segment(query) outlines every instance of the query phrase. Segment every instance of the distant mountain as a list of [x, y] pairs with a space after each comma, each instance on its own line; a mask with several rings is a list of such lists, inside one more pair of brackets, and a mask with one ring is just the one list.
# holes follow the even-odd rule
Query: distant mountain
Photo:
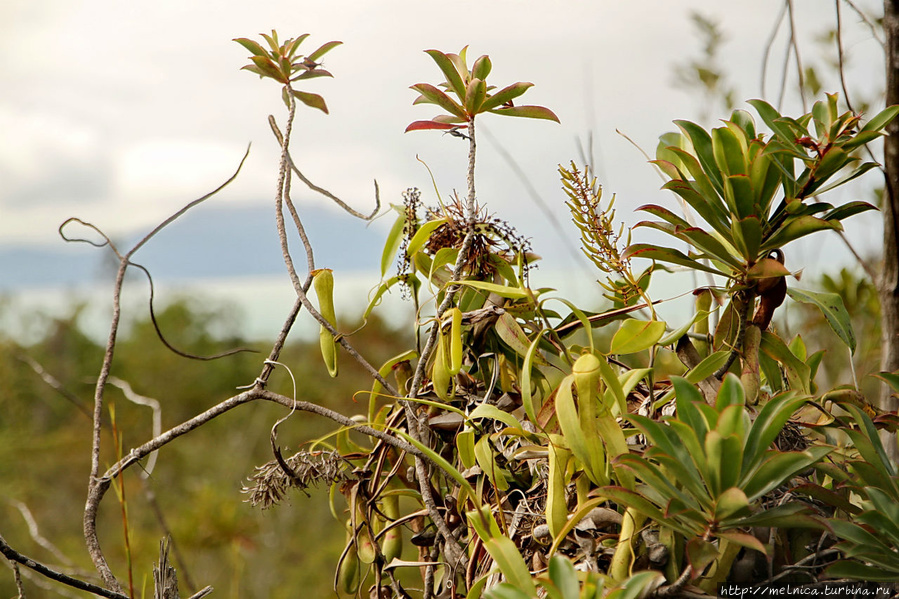
[[[265, 275], [285, 272], [272, 209], [265, 207], [232, 206], [228, 207], [204, 207], [188, 213], [165, 229], [135, 254], [134, 261], [148, 268], [158, 282], [210, 277]], [[81, 244], [65, 244], [61, 242], [43, 246], [0, 245], [0, 290], [7, 291], [26, 288], [83, 284], [112, 277], [116, 267], [115, 261], [107, 252]], [[317, 266], [350, 271], [377, 270], [384, 241], [384, 232], [348, 215], [317, 207], [304, 206], [301, 213], [306, 231], [312, 243]], [[306, 259], [299, 239], [295, 232], [289, 238], [291, 253], [298, 272], [305, 273]], [[119, 247], [131, 247], [140, 237], [134, 236]], [[293, 227], [288, 215], [288, 232]]]

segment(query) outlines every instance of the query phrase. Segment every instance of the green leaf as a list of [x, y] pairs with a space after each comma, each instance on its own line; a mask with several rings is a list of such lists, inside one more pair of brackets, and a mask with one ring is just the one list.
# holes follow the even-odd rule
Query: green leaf
[[[560, 121], [553, 111], [543, 106], [534, 106], [527, 105], [523, 106], [517, 106], [507, 107], [503, 106], [490, 110], [491, 113], [499, 115], [538, 119], [549, 120], [559, 123]], [[483, 105], [481, 108], [484, 111]]]
[[757, 551], [764, 555], [768, 555], [765, 546], [754, 536], [750, 534], [734, 532], [719, 532], [717, 536], [730, 542], [743, 547]]
[[797, 473], [806, 469], [823, 458], [833, 450], [829, 447], [819, 446], [813, 446], [803, 452], [772, 452], [765, 460], [749, 480], [744, 480], [742, 485], [750, 501], [754, 501], [774, 489], [785, 483]]
[[822, 217], [826, 220], [836, 220], [841, 221], [856, 214], [872, 210], [877, 210], [877, 207], [867, 202], [861, 201], [852, 201], [832, 209]]
[[606, 594], [606, 599], [637, 599], [650, 596], [653, 591], [666, 581], [663, 573], [656, 571], [644, 571], [633, 574], [616, 589]]
[[835, 293], [815, 292], [793, 288], [788, 288], [787, 292], [794, 301], [815, 305], [822, 313], [830, 326], [837, 335], [850, 350], [854, 354], [857, 345], [848, 312], [840, 295]]
[[394, 260], [402, 242], [404, 226], [406, 222], [405, 208], [401, 206], [394, 206], [394, 209], [398, 212], [398, 216], [391, 228], [386, 240], [381, 259], [381, 278], [385, 276], [388, 269]]
[[480, 508], [479, 496], [471, 486], [464, 476], [445, 459], [431, 449], [401, 430], [394, 430], [394, 433], [398, 435], [411, 444], [424, 454], [436, 465], [452, 478], [456, 481], [474, 503]]
[[447, 218], [439, 218], [427, 222], [420, 226], [407, 245], [407, 255], [411, 256], [415, 254], [422, 248], [429, 238], [432, 233], [438, 228], [446, 224]]
[[686, 549], [687, 558], [694, 572], [701, 572], [719, 556], [718, 549], [713, 543], [697, 537], [687, 542]]
[[715, 408], [720, 412], [732, 405], [736, 405], [740, 406], [745, 405], [745, 394], [742, 383], [738, 377], [732, 373], [728, 373], [723, 380], [716, 398]]
[[476, 463], [475, 448], [475, 432], [472, 430], [462, 430], [456, 436], [456, 445], [460, 461], [466, 469], [473, 467]]
[[578, 599], [580, 592], [580, 583], [577, 577], [574, 567], [568, 558], [558, 555], [554, 555], [550, 560], [548, 571], [550, 578], [564, 599]]
[[255, 56], [260, 56], [267, 57], [269, 53], [266, 51], [256, 42], [247, 38], [237, 38], [232, 40], [238, 43], [253, 54]]
[[325, 100], [320, 95], [312, 93], [296, 90], [292, 90], [292, 95], [298, 100], [307, 106], [320, 110], [326, 114], [329, 113]]
[[[533, 596], [528, 594], [509, 583], [503, 582], [487, 590], [483, 595], [484, 599], [533, 599]], [[490, 577], [485, 576], [485, 579]]]
[[711, 137], [707, 131], [697, 124], [684, 120], [673, 121], [684, 133], [690, 140], [693, 146], [696, 157], [705, 173], [718, 193], [723, 195], [723, 188], [722, 175], [716, 163]]
[[742, 256], [745, 262], [749, 263], [756, 260], [758, 256], [762, 238], [762, 224], [758, 217], [754, 216], [745, 218], [732, 220], [732, 228], [734, 243], [739, 249]]
[[630, 354], [639, 352], [649, 348], [656, 344], [665, 332], [666, 324], [662, 321], [643, 321], [630, 319], [623, 322], [612, 338], [610, 353], [617, 354]]
[[712, 129], [711, 135], [713, 152], [717, 165], [721, 170], [725, 176], [740, 175], [747, 175], [746, 157], [736, 135], [731, 129], [724, 127]]
[[830, 221], [807, 215], [803, 215], [793, 219], [789, 219], [785, 225], [777, 230], [769, 237], [765, 241], [762, 246], [761, 251], [764, 253], [783, 247], [790, 242], [821, 230], [842, 230], [842, 226], [836, 221]]
[[[512, 315], [508, 312], [503, 312], [497, 320], [494, 326], [495, 330], [502, 341], [510, 347], [519, 355], [523, 357], [527, 357], [531, 345], [531, 341]], [[544, 358], [538, 353], [534, 353], [532, 358], [535, 363], [543, 365], [547, 364]]]
[[471, 73], [472, 78], [477, 79], [485, 80], [491, 71], [492, 69], [492, 65], [491, 61], [487, 55], [483, 55], [476, 60], [472, 66]]
[[740, 469], [744, 476], [744, 480], [748, 480], [747, 474], [753, 473], [763, 459], [765, 453], [783, 428], [786, 422], [798, 408], [806, 402], [806, 398], [802, 397], [797, 398], [790, 395], [783, 395], [772, 399], [763, 406], [755, 420], [747, 436], [742, 465]]
[[317, 49], [306, 57], [310, 61], [316, 62], [328, 52], [343, 43], [339, 41], [331, 41], [324, 44]]
[[692, 269], [719, 275], [723, 277], [732, 278], [732, 276], [712, 267], [705, 265], [699, 260], [689, 257], [679, 250], [672, 248], [661, 247], [651, 244], [633, 244], [627, 247], [622, 257], [625, 258], [642, 258], [675, 264]]
[[495, 458], [495, 453], [488, 434], [480, 438], [475, 445], [474, 451], [477, 463], [493, 485], [500, 491], [507, 491], [510, 485], [506, 479], [504, 469], [497, 465]]
[[768, 331], [762, 333], [760, 348], [764, 354], [780, 363], [783, 367], [791, 388], [796, 391], [804, 393], [810, 393], [810, 370], [809, 366], [797, 358], [780, 338]]
[[464, 100], [464, 104], [466, 112], [471, 115], [478, 114], [486, 96], [486, 85], [484, 81], [480, 79], [474, 78], [469, 82]]
[[879, 582], [894, 582], [899, 580], [899, 572], [889, 572], [885, 571], [880, 567], [867, 565], [854, 561], [843, 560], [834, 563], [825, 570], [824, 575], [829, 578], [841, 579], [846, 578], [864, 581]]
[[[460, 104], [453, 100], [442, 91], [435, 86], [425, 83], [421, 83], [411, 86], [411, 89], [418, 91], [421, 95], [412, 104], [429, 103], [436, 104], [454, 116], [467, 119], [468, 116]], [[465, 98], [464, 91], [461, 97]]]
[[486, 112], [498, 107], [509, 102], [525, 93], [534, 84], [527, 82], [516, 82], [487, 97], [481, 107], [481, 112]]
[[477, 289], [491, 293], [495, 293], [500, 296], [509, 299], [528, 299], [530, 296], [529, 291], [525, 289], [490, 283], [485, 281], [471, 280], [464, 280], [456, 282], [457, 284]]
[[510, 538], [499, 536], [484, 541], [484, 546], [510, 584], [517, 589], [523, 591], [527, 597], [536, 597], [537, 591], [530, 572], [514, 542]]
[[469, 419], [486, 418], [502, 422], [512, 428], [522, 428], [521, 422], [511, 414], [500, 410], [495, 405], [484, 403], [480, 403], [468, 416]]
[[870, 119], [862, 128], [859, 133], [871, 131], [879, 131], [883, 129], [893, 121], [899, 113], [899, 105], [894, 105], [886, 108]]
[[438, 50], [426, 50], [425, 52], [433, 59], [444, 75], [452, 91], [461, 99], [465, 97], [465, 85], [461, 75], [448, 55]]

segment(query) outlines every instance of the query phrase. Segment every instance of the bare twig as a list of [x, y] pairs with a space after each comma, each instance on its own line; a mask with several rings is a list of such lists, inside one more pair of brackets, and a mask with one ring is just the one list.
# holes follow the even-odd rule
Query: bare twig
[[[362, 220], [369, 221], [375, 217], [380, 209], [380, 204], [379, 189], [377, 180], [374, 181], [376, 206], [370, 215], [365, 215], [352, 208], [338, 197], [327, 190], [316, 185], [309, 180], [296, 166], [288, 150], [287, 155], [287, 161], [291, 170], [296, 174], [301, 181], [314, 191], [330, 199], [350, 214]], [[273, 133], [278, 141], [280, 145], [284, 146], [284, 138], [273, 116], [270, 115], [268, 121]]]
[[57, 547], [41, 534], [38, 525], [28, 507], [21, 501], [10, 499], [9, 502], [18, 509], [27, 525], [30, 535], [34, 541], [53, 555], [61, 563], [67, 566], [73, 566], [72, 561]]
[[25, 353], [16, 356], [16, 358], [25, 363], [48, 385], [73, 404], [87, 417], [91, 418], [91, 412], [87, 405], [78, 397], [70, 391], [57, 379], [53, 375], [46, 371], [41, 364]]
[[840, 81], [847, 107], [854, 113], [855, 111], [851, 104], [844, 68], [844, 54], [842, 38], [842, 27], [841, 0], [835, 0], [836, 22], [836, 33], [835, 38], [838, 54], [838, 68]]
[[[249, 153], [249, 146], [235, 172], [221, 185], [214, 190], [191, 202], [161, 223], [137, 243], [130, 251], [122, 255], [107, 236], [95, 226], [78, 219], [68, 219], [59, 228], [60, 235], [68, 241], [83, 241], [100, 248], [107, 244], [119, 259], [119, 267], [116, 274], [113, 292], [113, 312], [103, 360], [95, 389], [91, 457], [91, 467], [83, 521], [85, 541], [90, 555], [95, 567], [106, 585], [116, 593], [124, 593], [123, 589], [113, 574], [101, 549], [96, 527], [96, 520], [99, 503], [109, 486], [109, 479], [99, 478], [102, 422], [105, 387], [109, 378], [121, 316], [121, 296], [124, 279], [128, 266], [132, 265], [131, 257], [144, 245], [164, 228], [186, 212], [219, 192], [236, 178]], [[105, 241], [101, 244], [84, 239], [69, 239], [64, 232], [65, 226], [72, 222], [78, 222], [98, 233]]]
[[765, 86], [766, 86], [768, 59], [778, 32], [786, 14], [786, 5], [785, 3], [781, 5], [781, 10], [775, 21], [775, 23], [765, 47], [762, 60], [760, 88], [762, 97], [766, 96]]
[[121, 592], [106, 589], [56, 571], [20, 553], [7, 544], [4, 538], [0, 535], [0, 552], [9, 560], [25, 566], [34, 571], [50, 579], [72, 587], [92, 594], [110, 599], [129, 599], [129, 597]]
[[798, 79], [798, 84], [803, 113], [807, 112], [807, 103], [805, 93], [804, 75], [800, 51], [799, 50], [797, 35], [797, 30], [795, 22], [793, 0], [787, 0], [787, 4], [790, 29], [790, 37], [789, 44], [793, 51], [796, 63]]

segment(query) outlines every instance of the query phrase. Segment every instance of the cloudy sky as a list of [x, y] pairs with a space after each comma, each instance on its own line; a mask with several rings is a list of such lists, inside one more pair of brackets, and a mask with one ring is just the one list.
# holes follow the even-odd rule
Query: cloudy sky
[[[294, 134], [293, 155], [309, 178], [367, 212], [373, 203], [373, 178], [379, 181], [383, 202], [399, 202], [403, 189], [419, 186], [433, 202], [433, 188], [427, 171], [417, 157], [431, 167], [442, 195], [464, 189], [465, 142], [434, 132], [402, 133], [409, 122], [434, 116], [434, 106], [413, 106], [411, 84], [443, 80], [424, 49], [456, 51], [469, 44], [471, 57], [489, 53], [494, 65], [491, 81], [498, 86], [521, 80], [536, 84], [521, 100], [553, 108], [563, 124], [488, 116], [482, 119], [478, 173], [479, 198], [491, 211], [512, 221], [551, 265], [568, 264], [574, 247], [556, 171], [557, 165], [580, 159], [578, 147], [592, 132], [597, 171], [606, 193], [616, 193], [619, 218], [636, 223], [635, 207], [647, 202], [674, 203], [659, 190], [660, 180], [619, 130], [650, 152], [675, 117], [711, 122], [724, 114], [704, 114], [702, 99], [674, 86], [673, 67], [698, 56], [702, 48], [688, 17], [695, 10], [718, 21], [726, 38], [720, 60], [740, 98], [759, 97], [762, 57], [782, 3], [778, 0], [728, 2], [689, 0], [432, 1], [271, 0], [266, 2], [155, 0], [5, 0], [0, 7], [0, 172], [0, 249], [74, 251], [60, 242], [55, 229], [68, 216], [82, 217], [121, 239], [140, 234], [190, 200], [217, 186], [234, 170], [248, 142], [253, 150], [239, 181], [198, 210], [271, 219], [278, 149], [265, 124], [268, 113], [285, 118], [277, 85], [240, 70], [248, 52], [231, 40], [277, 29], [283, 38], [309, 32], [308, 51], [331, 39], [345, 42], [326, 56], [325, 66], [336, 78], [312, 80], [305, 88], [325, 96], [331, 115], [301, 109]], [[882, 60], [868, 30], [844, 7], [851, 88], [873, 97], [882, 87]], [[238, 220], [216, 230], [223, 220], [198, 213], [186, 235], [240, 249], [255, 247], [260, 230]], [[813, 39], [833, 22], [833, 4], [814, 0], [795, 1], [808, 63], [821, 54]], [[360, 225], [348, 219], [328, 220], [328, 236], [345, 241], [345, 251], [351, 254]], [[786, 35], [781, 27], [769, 61], [768, 97], [777, 92]], [[850, 229], [863, 250], [877, 249], [876, 215]], [[6, 288], [28, 279], [29, 261], [6, 261], [3, 265]], [[324, 199], [296, 187], [295, 200], [308, 211], [332, 210]], [[510, 168], [505, 151], [527, 176], [527, 183]], [[528, 184], [540, 195], [552, 218], [530, 196]], [[380, 236], [389, 223], [383, 218], [372, 234]], [[552, 217], [562, 223], [564, 234], [555, 229]], [[177, 246], [190, 252], [190, 238]], [[803, 257], [817, 260], [818, 250]]]

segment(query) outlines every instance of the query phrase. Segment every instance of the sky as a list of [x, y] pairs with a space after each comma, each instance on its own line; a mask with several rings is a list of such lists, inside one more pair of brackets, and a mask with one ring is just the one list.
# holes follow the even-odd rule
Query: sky
[[[55, 260], [98, 260], [86, 251], [61, 243], [56, 229], [68, 216], [90, 221], [117, 239], [134, 239], [193, 199], [220, 185], [235, 169], [248, 143], [252, 153], [237, 181], [199, 209], [176, 246], [189, 261], [193, 239], [220, 248], [224, 260], [235, 251], [250, 255], [265, 234], [257, 225], [241, 229], [247, 214], [272, 222], [278, 149], [265, 121], [270, 113], [285, 122], [278, 85], [241, 70], [248, 52], [231, 40], [277, 29], [283, 38], [309, 33], [307, 52], [332, 39], [344, 42], [323, 60], [334, 79], [313, 79], [303, 88], [325, 96], [331, 114], [299, 110], [292, 145], [294, 158], [308, 177], [365, 213], [373, 206], [373, 179], [378, 179], [383, 205], [400, 202], [403, 189], [419, 187], [426, 202], [435, 203], [428, 164], [442, 198], [465, 190], [466, 143], [438, 132], [403, 132], [408, 122], [434, 117], [437, 107], [411, 104], [417, 94], [408, 87], [419, 82], [441, 83], [442, 76], [424, 50], [458, 51], [468, 44], [470, 58], [489, 53], [494, 66], [489, 80], [500, 87], [519, 80], [535, 84], [518, 102], [549, 106], [562, 123], [486, 116], [479, 120], [478, 196], [492, 213], [513, 223], [551, 268], [575, 268], [576, 233], [567, 215], [557, 173], [558, 165], [582, 161], [580, 150], [592, 137], [595, 168], [606, 194], [616, 194], [618, 215], [629, 227], [642, 218], [633, 209], [648, 202], [675, 206], [641, 153], [619, 131], [652, 154], [660, 134], [673, 129], [672, 119], [687, 118], [710, 124], [727, 114], [711, 112], [698, 94], [675, 86], [674, 68], [700, 55], [701, 47], [688, 15], [695, 10], [717, 21], [725, 37], [719, 61], [740, 99], [759, 97], [762, 60], [782, 2], [774, 0], [720, 2], [712, 0], [559, 0], [551, 3], [514, 0], [436, 2], [400, 0], [352, 1], [184, 2], [180, 0], [4, 0], [0, 10], [0, 218], [0, 275], [7, 290], [32, 285], [37, 267], [22, 251], [49, 251]], [[850, 89], [874, 98], [882, 88], [882, 57], [868, 30], [844, 7]], [[334, 252], [354, 255], [355, 240], [382, 237], [392, 217], [381, 218], [367, 230], [297, 183], [293, 199], [328, 231], [317, 232], [341, 240]], [[833, 4], [814, 0], [795, 1], [806, 64], [821, 54], [813, 39], [833, 23]], [[848, 231], [862, 252], [875, 252], [879, 246], [878, 217], [864, 214]], [[796, 250], [807, 267], [852, 263], [845, 250], [827, 254], [814, 247]], [[787, 35], [782, 26], [772, 46], [767, 94], [776, 94]], [[253, 265], [215, 265], [214, 273], [253, 274]], [[365, 244], [359, 268], [377, 270], [378, 259]], [[225, 228], [218, 216], [230, 209], [237, 217]], [[788, 96], [787, 109], [799, 110], [795, 98]], [[526, 180], [510, 166], [509, 156]]]

